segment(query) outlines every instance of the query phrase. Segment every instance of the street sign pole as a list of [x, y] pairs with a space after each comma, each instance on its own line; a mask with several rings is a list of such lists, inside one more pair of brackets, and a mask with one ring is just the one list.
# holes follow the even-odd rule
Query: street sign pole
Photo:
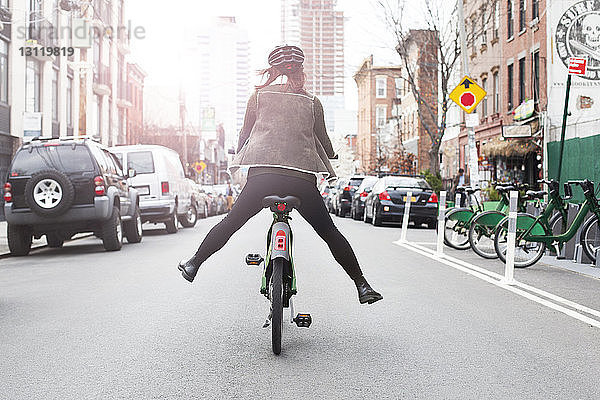
[[[474, 127], [467, 127], [468, 137], [469, 159], [469, 164], [470, 186], [476, 186], [479, 184], [479, 175], [478, 156], [476, 147]], [[463, 0], [458, 0], [457, 4], [459, 24], [459, 35], [461, 46], [461, 53], [462, 59], [461, 68], [463, 76], [469, 75], [468, 57], [467, 53], [466, 34], [464, 19]]]
[[561, 181], [562, 164], [563, 160], [564, 146], [566, 132], [566, 128], [568, 112], [568, 106], [570, 91], [572, 76], [571, 74], [568, 74], [566, 86], [566, 91], [565, 98], [563, 115], [561, 132], [561, 136], [559, 156], [558, 164], [557, 179], [560, 185]]

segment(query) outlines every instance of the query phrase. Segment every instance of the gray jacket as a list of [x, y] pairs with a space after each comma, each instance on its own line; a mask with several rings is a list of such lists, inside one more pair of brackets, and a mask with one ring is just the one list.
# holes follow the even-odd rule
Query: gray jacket
[[322, 105], [316, 97], [306, 92], [298, 93], [285, 92], [284, 85], [271, 85], [262, 89], [258, 89], [249, 99], [244, 122], [239, 138], [238, 151], [231, 166], [232, 172], [242, 166], [253, 167], [279, 167], [309, 173], [322, 173], [329, 178], [335, 177], [335, 173], [329, 161], [335, 154], [325, 128]]

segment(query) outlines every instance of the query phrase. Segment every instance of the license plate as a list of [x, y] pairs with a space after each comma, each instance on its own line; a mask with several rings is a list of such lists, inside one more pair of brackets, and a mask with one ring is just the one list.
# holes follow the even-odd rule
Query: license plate
[[[415, 196], [411, 196], [411, 201], [410, 199], [411, 203], [417, 202], [416, 201], [416, 197]], [[407, 202], [407, 196], [404, 196], [403, 199], [404, 202]]]
[[150, 193], [149, 186], [137, 186], [139, 187], [134, 187], [138, 192], [139, 195], [149, 195]]

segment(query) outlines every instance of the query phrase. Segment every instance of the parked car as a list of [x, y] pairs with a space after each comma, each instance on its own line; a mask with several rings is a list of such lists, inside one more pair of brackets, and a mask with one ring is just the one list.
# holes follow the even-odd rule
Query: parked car
[[334, 208], [336, 216], [344, 217], [350, 212], [352, 199], [356, 190], [360, 185], [365, 177], [363, 176], [353, 176], [349, 178], [340, 178], [336, 184], [336, 194], [334, 198]]
[[210, 205], [209, 207], [210, 200], [208, 196], [199, 184], [190, 179], [186, 178], [186, 180], [189, 184], [193, 202], [197, 211], [198, 216], [201, 218], [208, 218]]
[[412, 192], [411, 206], [409, 217], [409, 222], [413, 222], [417, 226], [425, 223], [430, 228], [435, 228], [438, 203], [438, 197], [429, 184], [422, 177], [392, 176], [387, 176], [379, 179], [375, 184], [366, 199], [363, 217], [363, 221], [368, 222], [372, 222], [374, 226], [379, 226], [384, 222], [401, 222], [403, 217], [404, 209], [407, 193]]
[[354, 194], [352, 199], [350, 215], [355, 220], [359, 220], [363, 218], [364, 206], [365, 201], [368, 195], [371, 191], [373, 186], [378, 180], [378, 178], [374, 176], [368, 176], [363, 179], [360, 185], [356, 190]]
[[336, 186], [336, 181], [333, 181], [328, 185], [329, 191], [324, 199], [325, 205], [329, 213], [333, 213], [335, 212], [334, 207], [334, 202], [336, 191], [337, 191]]
[[193, 205], [191, 189], [186, 179], [178, 153], [166, 147], [155, 145], [134, 145], [130, 146], [118, 146], [111, 149], [128, 169], [136, 169], [137, 175], [130, 179], [130, 184], [140, 192], [140, 208], [143, 222], [164, 223], [168, 233], [176, 233], [178, 229], [178, 221], [185, 227], [193, 227], [197, 219], [197, 212]]
[[8, 228], [8, 243], [12, 255], [23, 256], [30, 252], [33, 238], [40, 238], [45, 235], [49, 247], [57, 248], [77, 233], [92, 232], [103, 241], [104, 248], [108, 251], [121, 250], [123, 235], [131, 243], [139, 243], [142, 239], [142, 225], [140, 213], [138, 191], [129, 188], [127, 178], [135, 177], [135, 170], [131, 169], [125, 175], [119, 161], [107, 148], [89, 139], [71, 138], [67, 139], [35, 139], [22, 145], [12, 161], [4, 191], [4, 210]]

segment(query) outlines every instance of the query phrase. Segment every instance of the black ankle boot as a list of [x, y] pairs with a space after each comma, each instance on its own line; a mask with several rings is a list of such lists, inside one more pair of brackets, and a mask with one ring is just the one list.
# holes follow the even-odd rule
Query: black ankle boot
[[183, 277], [188, 281], [192, 283], [198, 271], [200, 265], [196, 266], [190, 261], [192, 260], [184, 261], [183, 260], [179, 262], [178, 268], [181, 272]]
[[359, 301], [362, 304], [366, 303], [371, 304], [375, 302], [383, 299], [383, 296], [371, 288], [371, 287], [363, 276], [361, 276], [354, 281], [358, 291]]

